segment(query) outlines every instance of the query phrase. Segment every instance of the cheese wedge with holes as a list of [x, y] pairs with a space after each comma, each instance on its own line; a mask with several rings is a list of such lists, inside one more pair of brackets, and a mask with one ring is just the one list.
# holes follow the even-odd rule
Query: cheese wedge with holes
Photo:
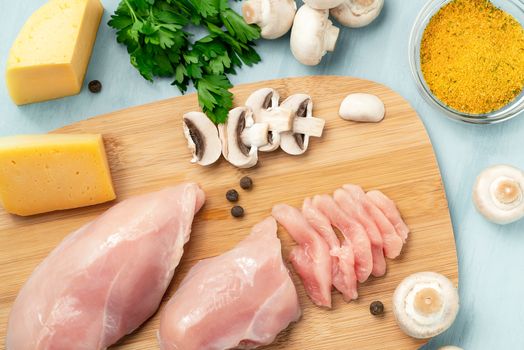
[[0, 138], [0, 201], [7, 212], [24, 216], [64, 209], [86, 206], [101, 203], [115, 199], [115, 194], [104, 146], [102, 136], [97, 134], [47, 134], [45, 135], [30, 135], [12, 136]]
[[19, 105], [43, 101], [76, 94], [80, 92], [103, 12], [103, 8], [99, 0], [51, 0], [34, 12], [24, 25], [10, 50], [7, 64], [6, 79], [9, 93], [13, 101]]

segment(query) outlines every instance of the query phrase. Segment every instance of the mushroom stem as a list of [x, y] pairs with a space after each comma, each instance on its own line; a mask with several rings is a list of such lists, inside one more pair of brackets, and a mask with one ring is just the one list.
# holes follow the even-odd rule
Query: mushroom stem
[[293, 126], [293, 120], [291, 111], [287, 109], [278, 107], [265, 110], [261, 110], [257, 119], [259, 121], [262, 123], [267, 123], [269, 126], [269, 130], [272, 131], [282, 132], [291, 130]]
[[251, 24], [255, 24], [260, 23], [261, 19], [262, 11], [262, 7], [261, 0], [248, 0], [243, 3], [242, 10], [243, 17], [246, 23]]
[[325, 32], [324, 47], [326, 51], [330, 52], [335, 50], [336, 44], [338, 37], [340, 29], [335, 26], [331, 23], [329, 23], [331, 24], [327, 27]]
[[244, 144], [248, 146], [261, 147], [269, 143], [268, 137], [269, 127], [268, 123], [255, 123], [251, 126], [245, 128], [241, 134], [241, 139]]
[[325, 123], [325, 120], [320, 118], [310, 117], [305, 118], [301, 117], [295, 117], [293, 124], [293, 132], [296, 134], [302, 134], [315, 137], [321, 137], [322, 135]]

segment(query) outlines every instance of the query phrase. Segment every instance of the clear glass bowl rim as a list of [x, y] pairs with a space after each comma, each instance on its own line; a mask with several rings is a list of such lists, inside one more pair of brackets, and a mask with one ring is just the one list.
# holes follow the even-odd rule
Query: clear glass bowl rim
[[[524, 91], [506, 106], [500, 109], [489, 113], [481, 114], [470, 114], [458, 111], [446, 105], [435, 96], [433, 94], [427, 85], [423, 76], [420, 65], [420, 45], [423, 34], [427, 24], [436, 12], [442, 7], [453, 0], [429, 0], [423, 7], [419, 13], [412, 28], [408, 44], [409, 52], [409, 63], [412, 75], [420, 92], [425, 100], [443, 112], [452, 119], [475, 124], [492, 124], [508, 120], [520, 114], [524, 109]], [[505, 0], [507, 8], [508, 4], [515, 11], [507, 11], [523, 25], [524, 17], [524, 0]]]

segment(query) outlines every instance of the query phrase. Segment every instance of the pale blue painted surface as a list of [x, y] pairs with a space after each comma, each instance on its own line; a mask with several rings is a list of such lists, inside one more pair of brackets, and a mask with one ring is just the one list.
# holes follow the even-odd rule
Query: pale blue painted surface
[[[469, 350], [524, 349], [524, 221], [503, 227], [486, 222], [473, 208], [471, 200], [471, 188], [476, 176], [484, 167], [497, 163], [508, 163], [524, 168], [524, 116], [496, 126], [473, 126], [450, 121], [423, 100], [417, 91], [410, 74], [407, 57], [408, 37], [416, 16], [426, 0], [387, 0], [385, 10], [378, 21], [365, 29], [355, 30], [342, 29], [336, 52], [327, 56], [319, 67], [305, 67], [296, 62], [289, 51], [288, 37], [275, 41], [260, 42], [258, 49], [264, 61], [255, 67], [242, 70], [232, 79], [235, 84], [282, 77], [322, 74], [349, 75], [373, 80], [387, 85], [401, 94], [414, 106], [426, 125], [439, 161], [449, 201], [456, 237], [460, 268], [460, 280], [461, 312], [452, 329], [431, 342], [425, 349], [437, 349], [440, 345], [455, 344]], [[9, 98], [3, 83], [7, 52], [19, 29], [30, 13], [42, 4], [45, 0], [1, 1], [0, 42], [0, 135], [44, 132], [95, 115], [178, 95], [178, 91], [166, 80], [151, 84], [142, 79], [128, 63], [128, 56], [124, 47], [117, 45], [113, 32], [106, 24], [117, 4], [117, 0], [102, 0], [106, 9], [85, 82], [99, 78], [103, 83], [103, 92], [94, 96], [85, 87], [80, 95], [55, 101], [20, 107], [16, 107]]]

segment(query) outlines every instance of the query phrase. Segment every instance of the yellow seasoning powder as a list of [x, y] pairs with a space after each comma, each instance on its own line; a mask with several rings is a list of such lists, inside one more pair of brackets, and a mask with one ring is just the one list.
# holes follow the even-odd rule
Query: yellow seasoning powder
[[504, 107], [518, 96], [524, 88], [524, 28], [513, 16], [494, 6], [489, 0], [454, 0], [441, 8], [431, 19], [424, 32], [421, 44], [421, 68], [425, 80], [434, 95], [445, 104], [458, 111], [473, 114], [485, 114]]

